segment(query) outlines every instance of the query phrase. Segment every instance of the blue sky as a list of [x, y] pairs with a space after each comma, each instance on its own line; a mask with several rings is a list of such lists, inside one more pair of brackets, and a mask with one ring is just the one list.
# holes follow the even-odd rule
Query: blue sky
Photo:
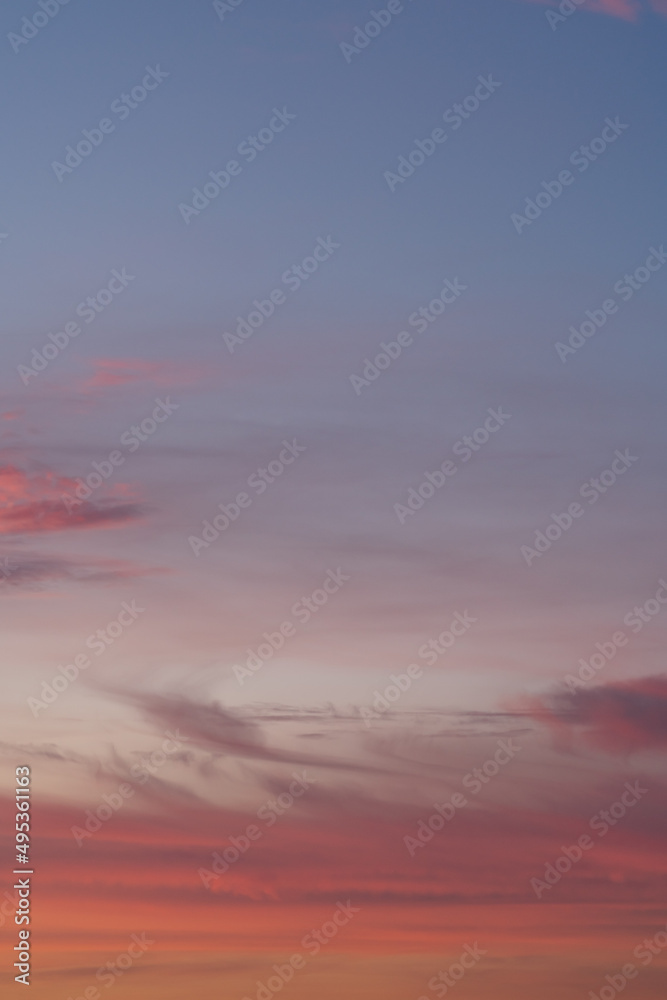
[[[180, 412], [126, 469], [155, 512], [136, 532], [131, 545], [160, 566], [168, 552], [186, 574], [193, 571], [178, 533], [197, 523], [289, 435], [309, 442], [309, 457], [279, 498], [287, 533], [316, 577], [322, 568], [318, 544], [344, 552], [372, 542], [368, 587], [387, 559], [415, 561], [407, 576], [421, 575], [422, 549], [478, 551], [492, 580], [496, 555], [512, 563], [521, 543], [622, 446], [641, 450], [642, 464], [588, 530], [584, 543], [624, 594], [631, 569], [597, 533], [628, 532], [640, 579], [655, 547], [651, 531], [638, 539], [628, 523], [640, 503], [647, 525], [655, 525], [663, 483], [657, 448], [663, 416], [662, 389], [664, 277], [660, 272], [564, 365], [553, 346], [660, 244], [663, 165], [660, 157], [663, 20], [648, 11], [635, 23], [582, 10], [552, 32], [542, 6], [510, 2], [410, 3], [348, 64], [340, 48], [369, 14], [358, 4], [340, 3], [324, 14], [294, 1], [278, 13], [249, 0], [221, 21], [210, 4], [66, 6], [37, 36], [3, 61], [4, 86], [22, 96], [5, 108], [4, 296], [4, 381], [9, 407], [21, 411], [22, 431], [10, 431], [14, 455], [71, 477], [110, 450], [130, 421], [125, 414], [149, 412], [150, 388], [124, 383], [117, 396], [79, 397], [86, 371], [101, 358], [171, 365]], [[396, 539], [392, 509], [411, 484], [499, 404], [514, 415], [446, 508], [436, 501]], [[27, 388], [15, 372], [55, 329], [76, 318], [76, 305], [108, 284], [112, 270], [125, 267], [134, 280]], [[447, 277], [468, 289], [373, 385], [356, 396], [349, 380], [438, 293]], [[282, 274], [310, 255], [319, 238], [341, 244], [249, 340], [230, 355], [221, 338], [275, 288], [286, 289]], [[443, 115], [488, 76], [501, 85], [444, 143], [392, 193], [383, 175], [443, 121]], [[239, 564], [251, 580], [272, 549], [276, 509], [269, 504], [239, 530]], [[236, 156], [243, 171], [201, 214], [186, 224], [178, 210], [209, 177]], [[519, 235], [509, 218], [568, 166], [575, 181]], [[72, 173], [58, 180], [51, 165], [108, 115], [116, 128]], [[629, 126], [584, 173], [570, 163], [571, 153], [600, 135], [608, 118]], [[240, 142], [269, 124], [276, 109], [297, 117], [250, 163], [237, 152]], [[141, 82], [150, 66], [169, 75], [122, 121], [111, 103]], [[406, 644], [424, 624], [421, 583], [406, 619]], [[15, 27], [25, 7], [9, 3], [2, 14], [8, 31]], [[444, 560], [435, 574], [452, 594], [459, 585]], [[405, 583], [384, 581], [390, 608]], [[450, 518], [459, 526], [450, 544], [442, 533]], [[99, 548], [87, 531], [71, 545]], [[523, 601], [520, 564], [514, 597]], [[553, 580], [539, 600], [551, 601]], [[222, 553], [210, 554], [217, 574]]]

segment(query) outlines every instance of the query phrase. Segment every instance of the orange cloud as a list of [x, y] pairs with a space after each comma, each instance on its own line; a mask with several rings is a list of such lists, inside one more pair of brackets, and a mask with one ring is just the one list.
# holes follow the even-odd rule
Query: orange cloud
[[[291, 778], [292, 762], [275, 754], [257, 714], [242, 715], [151, 695], [137, 697], [135, 705], [154, 720], [157, 735], [176, 723], [185, 749], [146, 783], [139, 784], [130, 767], [140, 751], [130, 743], [108, 756], [90, 757], [50, 744], [2, 748], [7, 755], [32, 764], [45, 790], [49, 774], [68, 776], [47, 786], [68, 796], [78, 787], [77, 802], [54, 802], [44, 791], [34, 801], [34, 822], [39, 831], [39, 950], [53, 991], [39, 1000], [81, 995], [100, 965], [124, 949], [129, 927], [154, 940], [153, 968], [141, 974], [133, 1000], [187, 996], [216, 1000], [221, 994], [256, 998], [255, 980], [266, 979], [272, 964], [303, 948], [303, 936], [327, 920], [339, 900], [351, 900], [359, 914], [290, 988], [290, 996], [331, 1000], [341, 994], [341, 970], [380, 956], [371, 976], [342, 992], [370, 998], [425, 995], [425, 984], [450, 954], [453, 962], [465, 943], [477, 941], [488, 954], [467, 983], [474, 999], [586, 996], [622, 953], [629, 953], [658, 924], [659, 896], [656, 886], [665, 871], [662, 831], [663, 782], [651, 781], [652, 794], [538, 901], [529, 882], [585, 831], [594, 812], [615, 800], [622, 777], [616, 769], [603, 779], [596, 767], [577, 780], [551, 755], [545, 768], [532, 750], [521, 771], [505, 773], [503, 789], [473, 802], [411, 857], [403, 842], [436, 799], [402, 801], [397, 780], [363, 775], [364, 755], [356, 772], [320, 767], [313, 754], [316, 782], [307, 794], [269, 826], [256, 810], [267, 795], [277, 796]], [[429, 755], [424, 764], [438, 779], [437, 801], [442, 801], [467, 765], [460, 757], [467, 741], [446, 740], [438, 767]], [[213, 867], [213, 854], [232, 846], [232, 836], [241, 848], [238, 858], [207, 889], [199, 870]], [[222, 776], [230, 764], [234, 782], [257, 786], [244, 806], [232, 810]], [[409, 757], [413, 767], [433, 739], [419, 740], [410, 728]], [[405, 979], [379, 978], [378, 969], [402, 958]], [[114, 803], [98, 829], [90, 819], [106, 795]], [[14, 802], [0, 797], [0, 819], [7, 829]], [[378, 744], [369, 761], [396, 766]], [[93, 830], [78, 846], [73, 830], [88, 821]], [[131, 783], [135, 793], [123, 804], [117, 795], [121, 782]], [[250, 823], [262, 831], [258, 840], [242, 840]], [[173, 980], [186, 968], [188, 985], [172, 990]], [[229, 969], [238, 970], [238, 988], [229, 989]], [[636, 994], [642, 1000], [661, 996], [657, 982], [654, 992]], [[63, 956], [61, 978], [54, 971], [58, 952]]]

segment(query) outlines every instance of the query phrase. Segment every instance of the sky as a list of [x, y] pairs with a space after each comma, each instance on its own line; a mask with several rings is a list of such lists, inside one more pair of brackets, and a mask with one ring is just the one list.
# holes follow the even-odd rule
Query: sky
[[664, 755], [667, 745], [667, 682], [661, 648], [667, 622], [663, 457], [666, 277], [664, 167], [665, 0], [393, 0], [369, 6], [356, 0], [100, 3], [6, 0], [0, 15], [2, 115], [0, 497], [2, 873], [0, 924], [8, 996], [23, 995], [11, 969], [19, 932], [13, 875], [16, 768], [31, 769], [30, 989], [35, 1000], [135, 1000], [328, 998], [507, 1000], [663, 997], [665, 964]]

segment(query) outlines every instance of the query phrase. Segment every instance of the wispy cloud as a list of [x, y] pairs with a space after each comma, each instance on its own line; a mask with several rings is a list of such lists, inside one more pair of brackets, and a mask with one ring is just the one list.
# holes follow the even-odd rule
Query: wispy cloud
[[0, 596], [6, 596], [14, 591], [24, 591], [41, 590], [48, 586], [61, 583], [80, 584], [105, 584], [135, 579], [144, 576], [167, 572], [163, 567], [146, 567], [123, 560], [61, 557], [57, 555], [23, 554], [12, 552], [5, 556], [0, 555]]
[[138, 358], [98, 358], [87, 361], [92, 373], [72, 383], [72, 390], [87, 393], [99, 390], [134, 385], [150, 384], [158, 387], [169, 388], [191, 385], [201, 381], [206, 373], [203, 368], [167, 361], [154, 361]]
[[[629, 21], [636, 21], [642, 13], [643, 6], [640, 0], [587, 0], [582, 6], [576, 9], [586, 10], [595, 13], [603, 14]], [[536, 3], [558, 9], [558, 4], [550, 0], [527, 0], [527, 2]], [[660, 13], [666, 12], [660, 9], [660, 0], [651, 0], [651, 6]]]

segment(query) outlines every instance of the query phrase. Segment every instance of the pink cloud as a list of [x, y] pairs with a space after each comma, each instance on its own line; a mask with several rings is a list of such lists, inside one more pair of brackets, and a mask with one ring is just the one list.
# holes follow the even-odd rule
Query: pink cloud
[[101, 358], [89, 360], [94, 372], [74, 387], [79, 391], [86, 393], [101, 389], [147, 382], [160, 387], [173, 387], [193, 384], [199, 380], [204, 373], [201, 369], [186, 366], [172, 362], [152, 361], [136, 358]]
[[[629, 21], [636, 21], [644, 8], [639, 0], [587, 0], [581, 7], [575, 7], [575, 10], [580, 9], [595, 13], [604, 14]], [[653, 8], [660, 13], [666, 14], [667, 0], [651, 0]], [[559, 4], [553, 0], [527, 0], [527, 2], [538, 3], [551, 7], [557, 11]]]
[[73, 496], [78, 485], [76, 480], [58, 475], [48, 470], [31, 474], [15, 466], [7, 465], [0, 468], [0, 535], [17, 535], [59, 531], [76, 528], [111, 527], [128, 520], [134, 520], [143, 515], [144, 511], [140, 504], [122, 499], [127, 489], [126, 485], [120, 484], [112, 489], [112, 496], [95, 503], [85, 501], [69, 508], [63, 501], [63, 494]]

